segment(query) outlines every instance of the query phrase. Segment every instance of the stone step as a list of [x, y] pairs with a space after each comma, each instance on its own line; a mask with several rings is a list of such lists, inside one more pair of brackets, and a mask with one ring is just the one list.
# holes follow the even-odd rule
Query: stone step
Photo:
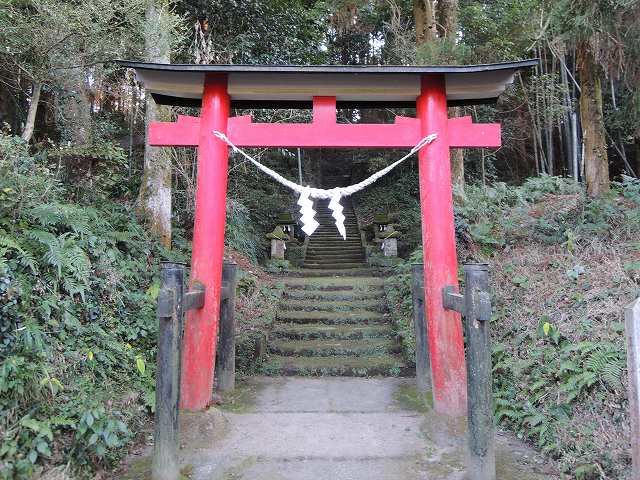
[[307, 292], [361, 292], [365, 293], [376, 292], [383, 292], [384, 286], [384, 279], [378, 277], [362, 276], [344, 276], [338, 277], [334, 276], [330, 277], [322, 276], [318, 276], [309, 278], [305, 277], [290, 277], [283, 279], [288, 291]]
[[374, 356], [400, 352], [399, 345], [391, 339], [369, 339], [362, 339], [349, 340], [339, 339], [325, 339], [303, 340], [292, 341], [287, 339], [283, 340], [274, 340], [270, 341], [268, 347], [270, 353], [286, 356], [298, 356], [317, 357], [340, 356]]
[[[330, 233], [334, 233], [338, 234], [339, 232], [334, 223], [329, 225], [320, 225], [313, 234], [312, 237], [314, 236], [325, 235]], [[354, 225], [345, 225], [347, 233], [352, 232], [359, 232], [358, 228]]]
[[359, 250], [339, 251], [338, 250], [334, 251], [317, 252], [317, 251], [308, 252], [305, 259], [306, 261], [310, 261], [313, 259], [327, 259], [340, 260], [356, 258], [360, 261], [364, 261], [364, 248]]
[[343, 245], [362, 245], [361, 240], [359, 234], [351, 233], [347, 232], [346, 238], [344, 238], [336, 232], [336, 234], [325, 234], [317, 235], [312, 236], [309, 240], [309, 245], [323, 245], [329, 243], [339, 243]]
[[340, 300], [283, 299], [279, 306], [281, 311], [298, 311], [349, 312], [355, 310], [363, 310], [375, 312], [384, 312], [387, 303], [382, 299], [372, 300], [355, 300], [357, 299]]
[[262, 367], [262, 372], [268, 375], [286, 375], [290, 376], [301, 375], [308, 375], [317, 376], [321, 375], [366, 377], [373, 376], [409, 376], [413, 373], [413, 369], [407, 368], [406, 364], [397, 357], [392, 355], [337, 357], [307, 357], [271, 355]]
[[[350, 265], [357, 265], [361, 266], [364, 265], [364, 259], [363, 255], [358, 257], [347, 257], [319, 258], [317, 257], [305, 259], [304, 267], [308, 269], [337, 268], [347, 269], [354, 268]], [[342, 267], [336, 267], [336, 265], [347, 265]]]
[[328, 246], [325, 244], [319, 243], [315, 244], [310, 242], [307, 248], [307, 253], [312, 252], [326, 252], [353, 251], [362, 251], [363, 247], [360, 245], [340, 244], [337, 246]]
[[331, 325], [350, 324], [358, 324], [362, 325], [377, 324], [388, 322], [388, 319], [381, 312], [372, 312], [364, 310], [352, 310], [347, 312], [297, 311], [279, 311], [277, 314], [277, 321], [281, 323], [308, 324], [319, 323]]
[[355, 248], [331, 249], [319, 249], [307, 250], [306, 260], [316, 257], [329, 258], [340, 256], [345, 257], [350, 257], [355, 256], [364, 258], [364, 249], [361, 247], [353, 247]]
[[351, 250], [356, 249], [363, 249], [361, 242], [356, 242], [344, 241], [341, 239], [339, 240], [331, 240], [324, 242], [311, 242], [308, 244], [307, 251], [324, 248], [327, 249], [331, 249], [335, 250], [340, 249], [347, 249]]
[[373, 269], [368, 266], [363, 266], [362, 268], [342, 269], [327, 269], [323, 268], [313, 269], [302, 269], [288, 270], [287, 275], [289, 278], [300, 277], [355, 277], [370, 276], [373, 274], [378, 274], [383, 275], [382, 271]]
[[362, 247], [362, 243], [359, 237], [353, 236], [349, 236], [345, 239], [338, 236], [334, 236], [330, 238], [311, 238], [308, 244], [308, 248], [323, 247]]
[[333, 269], [337, 270], [344, 269], [354, 269], [366, 267], [366, 263], [347, 262], [341, 263], [309, 263], [305, 261], [303, 267], [307, 269]]
[[356, 288], [349, 290], [328, 291], [324, 290], [314, 290], [310, 289], [304, 290], [289, 290], [283, 293], [283, 301], [294, 300], [305, 300], [310, 301], [314, 300], [329, 301], [353, 301], [376, 300], [380, 300], [384, 294], [384, 289], [381, 287], [376, 289], [371, 288], [363, 289]]
[[[341, 236], [340, 232], [337, 229], [334, 225], [330, 225], [323, 229], [320, 227], [312, 234], [311, 238], [316, 238], [332, 236]], [[345, 231], [348, 236], [351, 235], [359, 234], [359, 230], [354, 227], [346, 227]]]
[[377, 325], [338, 325], [316, 324], [276, 324], [270, 333], [270, 338], [286, 338], [299, 340], [308, 339], [367, 339], [392, 338], [395, 336], [390, 326], [385, 324]]
[[320, 255], [312, 255], [308, 256], [305, 260], [305, 264], [321, 265], [350, 264], [354, 264], [356, 263], [363, 264], [365, 260], [363, 253], [358, 255], [332, 255], [328, 256]]

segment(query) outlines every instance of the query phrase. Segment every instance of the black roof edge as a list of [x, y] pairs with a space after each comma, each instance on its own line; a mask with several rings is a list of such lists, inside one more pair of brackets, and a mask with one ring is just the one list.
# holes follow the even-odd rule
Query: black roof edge
[[212, 72], [227, 73], [250, 72], [279, 73], [368, 73], [399, 74], [442, 73], [470, 73], [501, 70], [520, 69], [539, 65], [539, 58], [525, 60], [487, 64], [467, 65], [412, 65], [408, 66], [396, 65], [253, 65], [239, 64], [235, 65], [223, 64], [168, 64], [121, 60], [114, 60], [115, 63], [124, 67], [147, 70], [159, 70], [181, 72]]

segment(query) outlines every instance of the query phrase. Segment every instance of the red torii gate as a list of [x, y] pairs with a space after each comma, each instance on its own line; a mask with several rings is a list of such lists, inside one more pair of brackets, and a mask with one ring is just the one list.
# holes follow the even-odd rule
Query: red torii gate
[[[134, 69], [158, 104], [201, 106], [201, 117], [179, 116], [177, 122], [160, 122], [150, 125], [148, 133], [149, 144], [157, 146], [198, 146], [198, 171], [191, 276], [191, 283], [198, 281], [206, 287], [204, 308], [189, 312], [185, 323], [181, 391], [181, 409], [196, 410], [205, 408], [211, 399], [218, 323], [224, 241], [228, 154], [227, 145], [212, 134], [215, 130], [225, 133], [237, 147], [411, 148], [427, 135], [435, 133], [438, 139], [419, 151], [419, 175], [424, 263], [425, 302], [435, 411], [459, 417], [466, 414], [466, 372], [461, 319], [458, 313], [442, 308], [442, 289], [448, 285], [458, 286], [449, 148], [500, 147], [500, 124], [473, 124], [470, 117], [448, 119], [447, 104], [465, 104], [492, 101], [502, 92], [517, 70], [537, 64], [536, 59], [517, 62], [471, 66], [422, 66], [400, 67], [364, 66], [305, 66], [179, 65], [118, 62]], [[336, 124], [336, 108], [382, 107], [416, 107], [416, 118], [396, 117], [393, 124]], [[229, 117], [230, 108], [309, 108], [313, 108], [313, 121], [307, 124], [276, 124], [254, 123], [250, 116]]]

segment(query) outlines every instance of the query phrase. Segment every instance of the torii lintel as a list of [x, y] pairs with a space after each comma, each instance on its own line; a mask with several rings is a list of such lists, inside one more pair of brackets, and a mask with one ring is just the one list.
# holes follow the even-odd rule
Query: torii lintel
[[[227, 126], [229, 139], [238, 147], [262, 147], [283, 148], [290, 147], [313, 148], [412, 148], [421, 140], [420, 119], [410, 117], [396, 116], [393, 124], [336, 124], [336, 97], [313, 97], [313, 121], [309, 123], [282, 124], [254, 123], [250, 115], [246, 115], [228, 118]], [[473, 148], [478, 147], [497, 148], [501, 146], [501, 132], [500, 123], [474, 124], [470, 116], [448, 119], [447, 131], [450, 148]], [[149, 144], [156, 146], [198, 146], [200, 131], [200, 118], [180, 115], [176, 122], [156, 122], [151, 124], [149, 130]]]

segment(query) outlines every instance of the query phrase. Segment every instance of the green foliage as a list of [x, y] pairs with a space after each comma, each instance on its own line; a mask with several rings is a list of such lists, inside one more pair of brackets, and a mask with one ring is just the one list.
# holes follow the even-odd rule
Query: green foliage
[[[491, 323], [492, 344], [494, 408], [496, 422], [534, 443], [544, 452], [557, 458], [563, 471], [579, 478], [589, 478], [595, 465], [612, 478], [619, 478], [625, 467], [620, 464], [620, 453], [607, 452], [587, 440], [596, 426], [583, 425], [586, 419], [599, 419], [607, 409], [607, 418], [619, 429], [627, 422], [624, 383], [626, 372], [623, 322], [612, 324], [602, 318], [618, 315], [623, 304], [618, 297], [619, 290], [609, 288], [598, 293], [599, 298], [585, 298], [593, 290], [592, 265], [577, 255], [598, 240], [604, 245], [614, 245], [613, 238], [626, 245], [629, 239], [639, 238], [640, 182], [626, 177], [613, 185], [613, 195], [595, 200], [585, 198], [580, 187], [569, 181], [552, 177], [539, 177], [517, 188], [499, 183], [487, 188], [468, 186], [466, 200], [456, 207], [456, 223], [461, 255], [495, 263], [509, 257], [510, 249], [541, 248], [546, 254], [554, 249], [567, 259], [565, 264], [555, 266], [561, 283], [549, 287], [549, 271], [540, 271], [538, 263], [522, 266], [505, 262], [504, 271], [493, 273], [491, 280], [495, 313]], [[395, 328], [402, 341], [403, 349], [408, 360], [413, 360], [415, 344], [411, 322], [412, 314], [410, 275], [411, 264], [422, 261], [422, 250], [417, 248], [407, 260], [395, 267], [394, 275], [387, 278], [385, 283]], [[552, 288], [554, 297], [540, 299], [541, 291], [547, 292]], [[629, 262], [626, 271], [633, 275], [635, 262]], [[528, 326], [525, 320], [535, 315], [537, 319]], [[614, 285], [623, 281], [616, 277]]]
[[230, 198], [227, 203], [227, 216], [225, 228], [225, 242], [228, 246], [245, 254], [254, 261], [261, 256], [260, 249], [261, 245], [258, 239], [248, 208], [238, 201]]
[[[528, 179], [521, 187], [512, 187], [500, 182], [489, 187], [469, 186], [465, 189], [466, 198], [455, 207], [457, 233], [460, 240], [469, 239], [478, 244], [487, 252], [514, 244], [533, 240], [551, 244], [563, 244], [569, 251], [576, 248], [591, 235], [605, 235], [622, 225], [631, 230], [640, 228], [637, 208], [640, 204], [637, 181], [627, 177], [621, 182], [613, 184], [612, 195], [595, 199], [586, 198], [580, 185], [562, 177], [542, 176]], [[629, 200], [626, 204], [619, 201], [620, 196]], [[504, 215], [504, 211], [510, 211], [510, 215]]]
[[68, 203], [66, 190], [51, 173], [45, 156], [30, 156], [22, 141], [0, 135], [0, 190], [3, 196], [0, 208], [0, 384], [0, 464], [0, 478], [29, 478], [43, 467], [62, 457], [77, 465], [109, 465], [122, 453], [121, 447], [133, 438], [129, 425], [152, 407], [156, 320], [154, 287], [157, 283], [157, 259], [185, 260], [179, 252], [167, 252], [150, 238], [132, 216], [127, 206], [103, 201], [97, 206]]
[[421, 249], [413, 252], [407, 261], [400, 263], [394, 267], [395, 274], [389, 277], [385, 281], [385, 288], [386, 296], [391, 314], [394, 332], [397, 336], [401, 343], [403, 356], [408, 365], [415, 365], [415, 351], [416, 347], [415, 330], [413, 323], [413, 309], [411, 281], [412, 283], [411, 269], [412, 264], [423, 262]]
[[[415, 169], [415, 164], [409, 162], [395, 169], [389, 174], [383, 177], [370, 187], [355, 195], [357, 201], [360, 218], [373, 220], [374, 215], [381, 212], [388, 213], [399, 225], [398, 229], [402, 232], [402, 236], [399, 240], [399, 249], [401, 253], [411, 252], [421, 241], [421, 235], [420, 226], [421, 222], [419, 198], [418, 178]], [[380, 163], [380, 169], [386, 165], [383, 159]]]

